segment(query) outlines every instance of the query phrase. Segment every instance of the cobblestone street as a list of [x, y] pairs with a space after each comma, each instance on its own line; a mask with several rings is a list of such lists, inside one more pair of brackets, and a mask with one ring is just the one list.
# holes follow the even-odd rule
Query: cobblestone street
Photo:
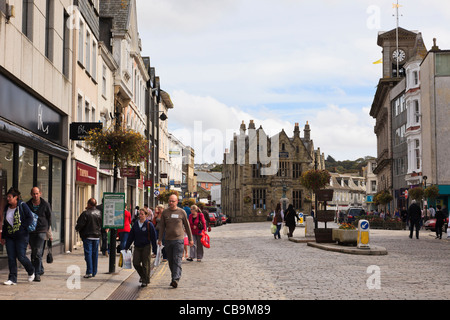
[[[282, 240], [275, 240], [270, 232], [270, 222], [264, 223], [230, 224], [215, 228], [210, 232], [211, 240], [211, 248], [206, 250], [204, 259], [200, 263], [183, 261], [183, 274], [177, 290], [170, 287], [170, 273], [167, 263], [163, 263], [154, 274], [149, 287], [140, 290], [139, 299], [162, 300], [202, 300], [206, 299], [219, 300], [305, 300], [309, 299], [322, 300], [385, 300], [447, 299], [450, 288], [449, 262], [450, 244], [449, 240], [436, 240], [430, 231], [422, 231], [419, 240], [408, 238], [409, 231], [371, 230], [371, 244], [387, 248], [388, 254], [384, 256], [374, 256], [354, 255], [327, 251], [307, 246], [307, 244], [288, 241], [287, 236], [282, 236]], [[299, 237], [304, 234], [304, 228], [297, 227], [293, 237]], [[377, 275], [380, 282], [374, 282]], [[374, 284], [379, 284], [378, 290]]]

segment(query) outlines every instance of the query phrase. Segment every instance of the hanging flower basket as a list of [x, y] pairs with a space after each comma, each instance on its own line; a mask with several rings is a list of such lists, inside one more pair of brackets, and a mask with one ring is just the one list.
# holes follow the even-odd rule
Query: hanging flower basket
[[90, 149], [93, 155], [103, 160], [113, 162], [116, 155], [116, 163], [119, 168], [123, 168], [132, 165], [137, 165], [146, 160], [149, 153], [149, 142], [140, 134], [132, 130], [110, 128], [105, 130], [96, 129], [90, 131], [85, 141]]

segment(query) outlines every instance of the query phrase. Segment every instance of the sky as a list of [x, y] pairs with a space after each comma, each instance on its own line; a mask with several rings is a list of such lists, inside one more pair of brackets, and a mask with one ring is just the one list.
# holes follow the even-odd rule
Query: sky
[[[252, 119], [258, 129], [261, 125], [268, 135], [273, 135], [283, 130], [292, 137], [295, 123], [299, 123], [302, 132], [307, 121], [310, 125], [312, 138], [316, 148], [338, 160], [354, 160], [367, 156], [377, 156], [374, 128], [375, 121], [369, 114], [378, 82], [382, 74], [381, 64], [372, 64], [382, 58], [381, 48], [377, 46], [378, 32], [393, 30], [396, 26], [394, 0], [316, 0], [312, 1], [292, 0], [137, 0], [139, 34], [142, 41], [142, 56], [148, 56], [161, 82], [161, 89], [169, 93], [174, 104], [168, 115], [169, 131], [185, 144], [195, 149], [195, 163], [221, 163], [234, 132], [238, 133], [243, 120], [247, 126]], [[450, 49], [450, 2], [441, 0], [400, 0], [400, 27], [421, 32], [428, 50], [432, 47], [434, 37], [441, 49]]]

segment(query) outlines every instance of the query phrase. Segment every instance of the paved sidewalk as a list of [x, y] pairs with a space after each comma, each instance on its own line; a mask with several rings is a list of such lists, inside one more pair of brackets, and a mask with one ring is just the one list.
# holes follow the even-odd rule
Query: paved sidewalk
[[7, 286], [2, 284], [8, 279], [9, 269], [6, 267], [0, 270], [0, 300], [105, 300], [125, 281], [134, 273], [134, 269], [130, 270], [122, 269], [116, 265], [116, 274], [109, 274], [109, 258], [100, 254], [99, 258], [98, 273], [94, 278], [84, 279], [86, 266], [82, 247], [79, 247], [71, 253], [65, 254], [54, 255], [54, 261], [51, 265], [44, 262], [44, 268], [45, 274], [41, 276], [41, 282], [28, 282], [26, 271], [18, 261], [18, 283], [14, 286]]

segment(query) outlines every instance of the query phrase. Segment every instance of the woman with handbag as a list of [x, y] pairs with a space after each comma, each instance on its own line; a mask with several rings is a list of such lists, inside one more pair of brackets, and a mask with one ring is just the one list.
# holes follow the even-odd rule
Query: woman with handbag
[[189, 221], [193, 237], [194, 242], [194, 246], [190, 247], [190, 256], [186, 261], [193, 261], [193, 258], [197, 258], [197, 262], [201, 262], [203, 255], [203, 246], [201, 242], [202, 232], [206, 232], [206, 222], [203, 214], [195, 204], [191, 208], [191, 213], [189, 216]]

